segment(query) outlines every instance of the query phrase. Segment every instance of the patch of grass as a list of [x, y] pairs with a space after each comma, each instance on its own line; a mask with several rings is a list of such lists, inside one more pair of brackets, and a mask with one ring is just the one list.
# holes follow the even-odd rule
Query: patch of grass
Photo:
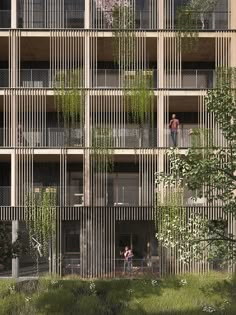
[[134, 280], [125, 279], [119, 280], [100, 280], [90, 281], [70, 279], [46, 278], [41, 279], [37, 282], [27, 282], [20, 284], [13, 285], [12, 281], [0, 281], [0, 314], [8, 315], [39, 315], [49, 315], [53, 314], [62, 315], [131, 315], [203, 315], [211, 312], [216, 315], [236, 315], [236, 279], [225, 273], [208, 273], [210, 274], [199, 275], [189, 274], [178, 276], [174, 276], [163, 279], [154, 279], [146, 278]]

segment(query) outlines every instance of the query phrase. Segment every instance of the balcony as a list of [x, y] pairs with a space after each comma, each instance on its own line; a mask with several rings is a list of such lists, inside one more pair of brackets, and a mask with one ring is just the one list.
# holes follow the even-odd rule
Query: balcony
[[[115, 129], [111, 129], [111, 135], [109, 135], [109, 143], [113, 144], [114, 149], [115, 148], [153, 148], [157, 146], [157, 130], [156, 128], [152, 128], [144, 127], [141, 129], [136, 127], [132, 127], [132, 125], [127, 125], [127, 126], [122, 128], [122, 127]], [[94, 144], [103, 142], [100, 139], [105, 136], [103, 134], [99, 136], [99, 135], [94, 136], [93, 132], [92, 134], [91, 132], [91, 139], [93, 139]]]
[[[52, 148], [57, 147], [84, 147], [84, 137], [83, 130], [78, 128], [48, 128], [44, 130], [22, 130], [18, 136], [18, 146], [35, 147], [48, 147]], [[156, 147], [157, 139], [157, 129], [155, 128], [151, 129], [147, 128], [143, 128], [143, 129], [127, 127], [128, 128], [113, 129], [111, 142], [114, 148], [137, 148], [141, 147], [148, 148]], [[5, 147], [10, 147], [10, 130], [0, 128], [0, 146]]]
[[53, 81], [51, 79], [51, 71], [48, 69], [22, 69], [20, 72], [20, 79], [19, 84], [21, 87], [34, 88], [41, 88], [45, 87], [45, 88], [54, 86], [53, 85]]
[[[127, 272], [127, 265], [124, 269], [124, 259], [117, 259], [107, 260], [107, 266], [113, 266], [114, 270], [113, 271], [116, 277], [122, 278], [138, 277], [142, 277], [146, 275], [152, 276], [159, 273], [159, 257], [158, 256], [148, 259], [134, 259], [130, 262], [130, 266]], [[64, 257], [62, 263], [63, 275], [81, 275], [81, 263], [80, 258], [72, 258]], [[142, 254], [145, 255], [145, 253]]]
[[[193, 70], [191, 69], [187, 70], [183, 69], [181, 75], [181, 82], [178, 88], [187, 89], [209, 89], [214, 87], [215, 81], [215, 70], [211, 69], [201, 70]], [[120, 73], [118, 69], [98, 69], [94, 70], [91, 70], [91, 86], [94, 88], [105, 89], [110, 88], [108, 89], [123, 88], [124, 86], [124, 81], [127, 73], [124, 74]], [[19, 86], [27, 88], [53, 88], [55, 80], [51, 77], [51, 73], [50, 69], [22, 69], [20, 72]], [[9, 69], [0, 69], [0, 88], [4, 88], [9, 86]], [[166, 87], [171, 88], [177, 88], [176, 79], [176, 73], [167, 73], [165, 76]], [[158, 70], [153, 70], [153, 88], [156, 89], [158, 88]]]
[[[22, 130], [21, 135], [17, 137], [18, 141], [17, 146], [21, 147], [21, 146], [25, 147], [42, 148], [46, 147], [53, 148], [69, 147], [70, 148], [84, 148], [84, 134], [83, 129], [75, 128], [48, 128], [44, 130]], [[173, 144], [168, 126], [164, 129], [152, 128], [144, 127], [141, 129], [137, 127], [133, 127], [132, 125], [127, 125], [126, 127], [114, 129], [111, 129], [111, 137], [108, 142], [111, 143], [113, 148], [122, 149], [155, 148], [159, 148], [158, 139], [164, 137], [164, 147], [172, 147]], [[177, 146], [180, 148], [189, 148], [191, 145], [191, 131], [198, 128], [198, 124], [181, 124], [177, 136]], [[0, 128], [0, 147], [10, 147], [10, 130]], [[222, 133], [219, 132], [214, 134], [215, 136], [214, 140], [216, 144], [222, 142], [224, 139]], [[97, 143], [102, 143], [100, 139], [102, 136], [91, 134], [90, 136], [96, 146]]]
[[11, 28], [11, 11], [9, 10], [0, 10], [0, 28]]
[[26, 11], [18, 11], [18, 28], [26, 28], [35, 29], [33, 28], [42, 29], [64, 28], [83, 29], [84, 27], [84, 11], [78, 10], [71, 10], [59, 11], [47, 12], [46, 10], [36, 11], [29, 11], [25, 10]]
[[[129, 70], [124, 73], [120, 73], [118, 69], [94, 69], [96, 70], [92, 70], [92, 78], [93, 78], [91, 83], [92, 87], [97, 88], [121, 88], [125, 87], [125, 80], [129, 74]], [[157, 87], [157, 70], [152, 70], [153, 74], [153, 88], [156, 89]], [[130, 72], [133, 73], [133, 71]]]
[[[214, 87], [215, 83], [214, 81], [215, 77], [215, 70], [211, 69], [201, 70], [193, 69], [183, 69], [181, 73], [181, 77], [180, 88], [185, 89], [210, 89]], [[176, 76], [177, 78], [176, 72], [174, 73], [167, 73], [166, 76], [166, 86], [170, 88], [176, 88], [177, 85], [176, 80]]]
[[[69, 186], [63, 187], [55, 186], [49, 186], [47, 187], [45, 186], [38, 185], [33, 187], [33, 193], [35, 197], [36, 203], [38, 199], [43, 194], [47, 194], [47, 197], [50, 201], [52, 205], [59, 206], [62, 197], [63, 195], [63, 202], [66, 206], [79, 207], [84, 205], [84, 195], [80, 188], [76, 186]], [[27, 199], [27, 196], [24, 197]]]
[[[177, 147], [180, 148], [189, 148], [191, 145], [191, 130], [196, 129], [198, 128], [198, 124], [194, 125], [181, 124], [179, 130], [178, 129], [177, 142]], [[166, 147], [173, 147], [173, 144], [170, 133], [170, 129], [168, 128], [167, 127], [165, 131]]]

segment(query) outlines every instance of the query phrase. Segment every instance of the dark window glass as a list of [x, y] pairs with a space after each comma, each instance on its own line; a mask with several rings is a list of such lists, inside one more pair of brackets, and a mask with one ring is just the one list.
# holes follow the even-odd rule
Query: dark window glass
[[65, 238], [65, 252], [68, 253], [76, 253], [80, 252], [80, 236], [78, 231], [66, 231]]

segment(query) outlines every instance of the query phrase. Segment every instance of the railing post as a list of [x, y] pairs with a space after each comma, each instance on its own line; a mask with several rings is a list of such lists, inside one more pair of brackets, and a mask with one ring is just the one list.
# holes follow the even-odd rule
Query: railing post
[[142, 18], [141, 9], [140, 12], [140, 29], [142, 29]]
[[30, 80], [31, 82], [30, 87], [34, 87], [33, 76], [33, 71], [31, 68], [30, 73]]
[[196, 87], [194, 88], [198, 88], [198, 70], [196, 70]]
[[212, 12], [212, 29], [215, 30], [216, 26], [215, 22], [216, 20], [216, 12]]
[[48, 87], [51, 88], [52, 86], [51, 73], [51, 71], [49, 70], [47, 70], [48, 83]]

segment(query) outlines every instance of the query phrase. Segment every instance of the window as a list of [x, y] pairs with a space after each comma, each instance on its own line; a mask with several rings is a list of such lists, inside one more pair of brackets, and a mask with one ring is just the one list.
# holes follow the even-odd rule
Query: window
[[80, 235], [79, 230], [66, 230], [65, 233], [65, 253], [79, 253], [80, 251]]

